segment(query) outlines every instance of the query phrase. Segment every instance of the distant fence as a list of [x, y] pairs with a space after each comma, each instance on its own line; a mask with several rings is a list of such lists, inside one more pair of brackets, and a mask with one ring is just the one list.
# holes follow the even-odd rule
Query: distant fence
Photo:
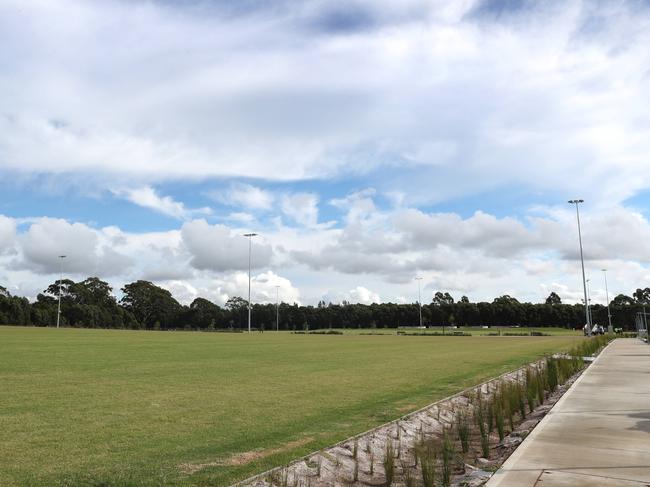
[[644, 308], [644, 312], [637, 312], [635, 320], [636, 324], [638, 338], [647, 342], [650, 343], [648, 339], [648, 313], [646, 313]]

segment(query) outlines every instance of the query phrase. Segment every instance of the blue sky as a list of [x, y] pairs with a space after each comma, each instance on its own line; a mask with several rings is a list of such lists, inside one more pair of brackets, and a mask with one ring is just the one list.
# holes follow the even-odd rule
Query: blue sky
[[[0, 90], [0, 282], [16, 293], [33, 297], [55, 278], [58, 254], [69, 255], [65, 270], [73, 279], [99, 273], [117, 289], [134, 278], [147, 278], [171, 290], [184, 303], [200, 295], [220, 303], [245, 291], [247, 254], [243, 231], [260, 232], [255, 248], [255, 300], [271, 300], [278, 285], [287, 301], [414, 301], [414, 276], [423, 276], [425, 296], [439, 290], [483, 300], [507, 293], [524, 300], [540, 301], [553, 290], [570, 303], [580, 299], [574, 214], [565, 200], [582, 196], [588, 266], [594, 277], [608, 267], [612, 292], [628, 292], [647, 283], [650, 190], [650, 117], [647, 113], [650, 13], [646, 2], [409, 1], [330, 0], [258, 2], [192, 1], [92, 2], [83, 0], [27, 1], [7, 0], [0, 5]], [[593, 299], [604, 301], [604, 290], [596, 285]]]

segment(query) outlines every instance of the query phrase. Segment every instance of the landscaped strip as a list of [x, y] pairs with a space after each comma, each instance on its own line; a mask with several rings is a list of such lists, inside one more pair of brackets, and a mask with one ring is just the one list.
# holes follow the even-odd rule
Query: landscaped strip
[[612, 339], [606, 335], [585, 340], [566, 354], [548, 357], [442, 400], [401, 418], [299, 459], [287, 465], [265, 472], [235, 485], [239, 487], [275, 487], [298, 486], [323, 487], [334, 485], [390, 485], [397, 481], [403, 486], [434, 485], [435, 480], [444, 487], [449, 487], [454, 476], [466, 476], [465, 482], [478, 486], [488, 478], [559, 398], [585, 366], [584, 358], [596, 353]]

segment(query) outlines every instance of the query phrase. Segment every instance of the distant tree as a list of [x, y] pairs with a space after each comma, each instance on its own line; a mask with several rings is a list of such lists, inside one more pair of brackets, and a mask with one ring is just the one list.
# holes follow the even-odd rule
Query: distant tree
[[615, 306], [630, 306], [635, 304], [635, 299], [629, 296], [623, 294], [619, 294], [612, 300], [611, 304]]
[[178, 325], [176, 321], [182, 308], [178, 302], [174, 299], [169, 291], [155, 285], [149, 281], [140, 280], [126, 285], [122, 288], [123, 296], [120, 302], [127, 310], [131, 312], [139, 323], [146, 328], [152, 328], [158, 321], [162, 329]]
[[17, 325], [26, 325], [31, 324], [31, 307], [29, 301], [23, 297], [12, 296], [10, 292], [4, 287], [0, 286], [0, 324]]
[[[31, 303], [26, 298], [13, 296], [6, 287], [0, 286], [0, 324], [50, 326], [56, 322], [59, 288], [61, 284], [62, 325], [78, 327], [134, 328], [167, 329], [171, 327], [207, 330], [225, 326], [245, 326], [248, 302], [240, 297], [231, 297], [223, 308], [203, 298], [196, 298], [189, 307], [180, 305], [168, 291], [147, 281], [138, 281], [123, 286], [124, 297], [118, 302], [112, 293], [111, 285], [96, 277], [90, 277], [80, 282], [64, 280], [54, 282]], [[431, 303], [422, 305], [423, 322], [434, 326], [463, 325], [505, 325], [582, 327], [584, 318], [583, 304], [563, 304], [554, 292], [541, 304], [521, 303], [514, 297], [507, 295], [498, 297], [491, 302], [471, 303], [465, 295], [456, 303], [448, 292], [436, 292]], [[280, 329], [299, 329], [308, 323], [310, 329], [342, 327], [349, 328], [388, 328], [416, 325], [419, 321], [417, 304], [376, 303], [369, 305], [348, 303], [333, 304], [320, 301], [317, 306], [280, 303]], [[650, 288], [638, 288], [631, 297], [620, 293], [610, 303], [614, 320], [624, 328], [633, 329], [636, 314], [644, 304], [650, 305]], [[275, 302], [253, 304], [252, 309], [253, 322], [257, 328], [275, 328]], [[607, 320], [607, 308], [595, 304], [592, 309], [596, 323]]]
[[436, 292], [432, 300], [432, 303], [436, 305], [450, 305], [454, 304], [454, 298], [447, 292], [443, 293], [438, 291], [439, 292]]
[[498, 297], [493, 300], [493, 304], [502, 304], [506, 305], [519, 304], [521, 303], [515, 298], [508, 295], [505, 295]]
[[237, 311], [248, 306], [248, 301], [240, 297], [236, 296], [235, 297], [229, 298], [225, 304], [226, 309], [233, 311]]
[[650, 288], [647, 287], [643, 289], [639, 288], [635, 289], [637, 290], [633, 293], [633, 297], [637, 303], [642, 304], [646, 304], [650, 303]]
[[96, 277], [90, 277], [78, 283], [73, 283], [69, 288], [69, 292], [73, 297], [74, 301], [79, 304], [92, 305], [106, 307], [112, 307], [116, 305], [116, 300], [112, 293], [112, 288], [107, 282], [103, 281]]
[[226, 309], [230, 312], [230, 320], [233, 324], [235, 323], [239, 323], [239, 328], [244, 328], [244, 315], [246, 310], [248, 306], [248, 301], [240, 297], [234, 296], [236, 297], [229, 298], [225, 304]]
[[63, 279], [61, 280], [57, 280], [52, 284], [49, 285], [43, 292], [47, 295], [54, 297], [58, 300], [59, 294], [61, 295], [61, 301], [64, 302], [68, 301], [70, 302], [72, 301], [72, 297], [70, 292], [75, 283], [69, 279]]
[[225, 322], [225, 317], [222, 308], [208, 300], [200, 297], [194, 300], [190, 305], [186, 316], [184, 320], [185, 321], [201, 329], [214, 329], [217, 323]]
[[557, 305], [562, 304], [561, 297], [560, 299], [559, 295], [552, 291], [546, 299], [545, 304], [550, 305]]

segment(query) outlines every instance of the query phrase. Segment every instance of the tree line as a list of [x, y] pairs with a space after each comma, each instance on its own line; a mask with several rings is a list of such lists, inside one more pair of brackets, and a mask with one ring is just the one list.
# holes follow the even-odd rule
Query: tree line
[[[61, 326], [92, 328], [140, 329], [165, 330], [179, 329], [194, 330], [242, 330], [247, 328], [247, 301], [239, 297], [230, 298], [223, 307], [203, 298], [196, 298], [189, 306], [180, 304], [169, 291], [148, 281], [140, 280], [125, 285], [122, 289], [122, 298], [118, 300], [109, 284], [96, 277], [91, 277], [79, 282], [66, 279], [54, 282], [31, 302], [26, 298], [11, 295], [6, 288], [0, 286], [0, 324], [24, 326], [53, 326], [57, 320], [59, 290], [61, 295]], [[492, 302], [472, 302], [464, 295], [458, 302], [447, 292], [437, 292], [430, 303], [422, 303], [422, 321], [425, 326], [503, 326], [581, 328], [584, 324], [584, 306], [580, 304], [563, 304], [557, 293], [551, 293], [544, 303], [526, 303], [507, 295], [495, 298]], [[302, 306], [297, 304], [279, 303], [279, 330], [293, 330], [339, 328], [393, 328], [419, 325], [419, 307], [417, 303], [405, 304], [386, 303], [365, 305], [345, 302], [334, 304], [321, 301], [317, 306]], [[610, 303], [613, 326], [635, 330], [635, 315], [650, 303], [650, 288], [639, 288], [630, 296], [619, 294]], [[252, 309], [252, 326], [259, 330], [274, 330], [276, 326], [276, 304], [253, 304]], [[607, 306], [592, 305], [593, 323], [607, 325]]]

